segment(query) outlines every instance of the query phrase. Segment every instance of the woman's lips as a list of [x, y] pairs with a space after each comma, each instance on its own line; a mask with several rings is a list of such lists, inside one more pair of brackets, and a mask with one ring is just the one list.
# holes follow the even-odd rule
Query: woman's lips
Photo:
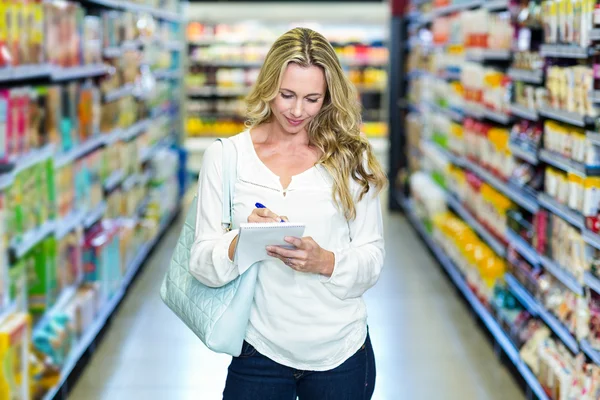
[[293, 126], [296, 126], [300, 125], [303, 121], [304, 120], [294, 120], [286, 117], [287, 120], [289, 124]]

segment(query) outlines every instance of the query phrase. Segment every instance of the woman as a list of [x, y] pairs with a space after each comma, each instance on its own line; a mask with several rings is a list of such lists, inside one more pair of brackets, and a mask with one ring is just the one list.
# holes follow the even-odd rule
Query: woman
[[[268, 247], [267, 252], [273, 258], [261, 263], [255, 296], [242, 354], [231, 361], [224, 393], [225, 400], [310, 399], [360, 400], [372, 398], [375, 380], [375, 363], [367, 328], [367, 312], [361, 295], [378, 281], [384, 258], [384, 246], [381, 210], [378, 195], [386, 183], [386, 178], [374, 156], [368, 141], [360, 135], [360, 108], [355, 90], [344, 74], [334, 50], [323, 36], [308, 29], [296, 28], [281, 36], [269, 51], [254, 88], [247, 98], [249, 129], [232, 138], [238, 152], [238, 172], [233, 203], [234, 227], [243, 222], [265, 223], [286, 220], [306, 223], [305, 238], [284, 238], [296, 248]], [[217, 143], [206, 150], [199, 179], [198, 215], [195, 242], [191, 251], [190, 272], [208, 286], [222, 286], [239, 276], [240, 271], [232, 260], [237, 241], [237, 229], [223, 234], [220, 223], [222, 146]], [[269, 208], [254, 208], [257, 202]]]

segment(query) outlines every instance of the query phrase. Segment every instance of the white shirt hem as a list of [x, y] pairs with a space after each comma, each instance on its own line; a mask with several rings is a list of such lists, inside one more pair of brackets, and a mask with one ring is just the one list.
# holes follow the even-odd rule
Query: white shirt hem
[[341, 365], [356, 353], [362, 347], [366, 340], [367, 334], [367, 326], [361, 320], [359, 326], [342, 340], [347, 344], [338, 352], [338, 355], [329, 359], [323, 360], [320, 364], [301, 362], [297, 360], [291, 360], [278, 354], [274, 351], [272, 351], [266, 340], [250, 325], [249, 326], [246, 335], [246, 341], [250, 344], [260, 353], [266, 357], [279, 364], [301, 371], [315, 371], [319, 372], [332, 370]]

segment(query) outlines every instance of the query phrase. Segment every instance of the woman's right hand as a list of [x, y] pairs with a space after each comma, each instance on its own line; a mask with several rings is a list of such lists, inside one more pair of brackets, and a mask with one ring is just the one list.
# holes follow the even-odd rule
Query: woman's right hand
[[255, 208], [250, 215], [247, 220], [247, 222], [252, 223], [265, 223], [280, 222], [282, 219], [287, 222], [287, 218], [283, 216], [279, 216], [270, 210], [266, 208]]
[[[288, 223], [288, 218], [284, 216], [279, 216], [270, 210], [266, 208], [255, 208], [249, 216], [248, 215], [247, 222], [250, 223], [266, 223], [279, 222], [283, 220]], [[228, 252], [229, 258], [232, 262], [233, 260], [238, 240], [238, 235], [232, 241], [229, 247]]]

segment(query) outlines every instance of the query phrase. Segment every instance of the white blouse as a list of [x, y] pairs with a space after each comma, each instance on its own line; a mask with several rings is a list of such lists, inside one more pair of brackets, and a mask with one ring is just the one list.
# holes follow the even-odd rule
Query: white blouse
[[[367, 312], [362, 296], [379, 278], [385, 256], [381, 208], [379, 198], [368, 193], [356, 206], [356, 218], [348, 222], [332, 200], [332, 179], [324, 167], [317, 165], [293, 177], [288, 188], [284, 190], [279, 179], [259, 158], [255, 151], [249, 130], [231, 138], [238, 152], [238, 172], [233, 202], [234, 227], [247, 220], [256, 202], [260, 202], [277, 214], [287, 216], [291, 221], [306, 223], [305, 236], [310, 236], [324, 249], [335, 253], [335, 266], [331, 278], [315, 274], [296, 272], [277, 259], [261, 262], [255, 296], [245, 339], [262, 354], [279, 363], [300, 370], [325, 371], [339, 366], [361, 347], [367, 336]], [[229, 260], [228, 251], [231, 242], [239, 231], [233, 230], [225, 234], [221, 228], [222, 186], [222, 145], [216, 142], [205, 151], [198, 187], [198, 212], [194, 244], [191, 251], [190, 271], [200, 282], [214, 287], [227, 284], [250, 266], [239, 266]], [[354, 194], [358, 193], [359, 186], [352, 180], [351, 187]]]

